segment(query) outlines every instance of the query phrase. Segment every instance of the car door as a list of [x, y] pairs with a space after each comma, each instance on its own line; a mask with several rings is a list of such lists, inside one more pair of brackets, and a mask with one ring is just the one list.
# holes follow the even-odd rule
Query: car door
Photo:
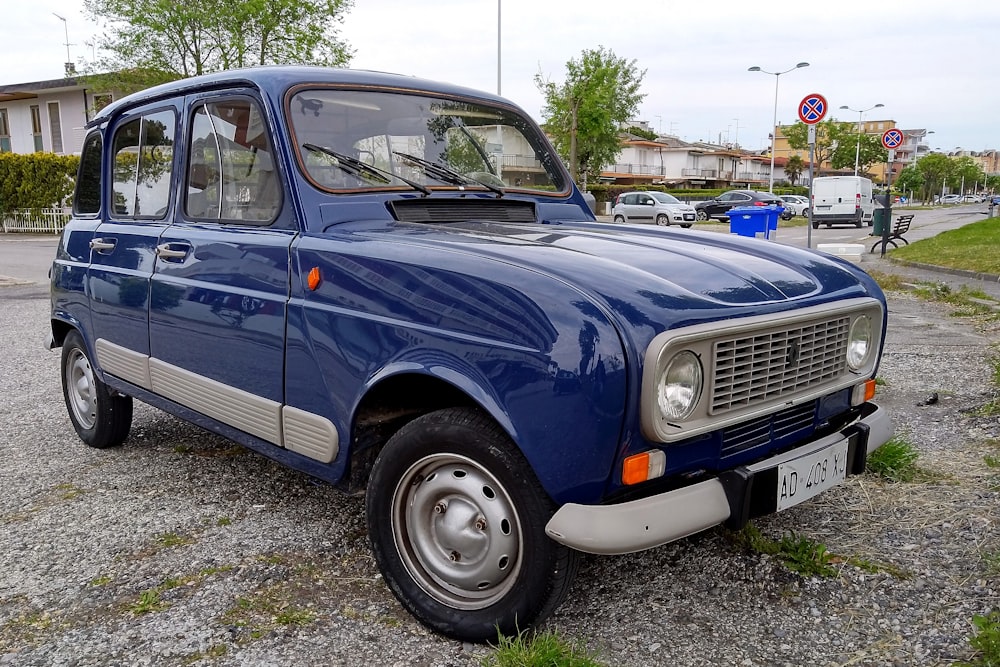
[[731, 208], [752, 205], [752, 198], [748, 194], [740, 192], [733, 192], [731, 193], [727, 193], [725, 201], [724, 200], [725, 208], [720, 212], [723, 214], [727, 214]]
[[286, 205], [287, 191], [274, 149], [273, 131], [259, 99], [251, 91], [241, 90], [188, 97], [184, 146], [187, 159], [172, 223], [159, 238], [150, 299], [150, 376], [156, 393], [271, 443], [281, 444], [285, 321], [289, 290], [289, 248], [297, 232], [291, 207]]
[[145, 388], [149, 388], [146, 358], [149, 353], [148, 316], [150, 281], [154, 269], [156, 248], [160, 235], [167, 226], [171, 208], [172, 180], [175, 170], [175, 144], [179, 107], [169, 102], [130, 111], [113, 120], [106, 131], [108, 150], [104, 160], [104, 203], [99, 223], [89, 244], [91, 252], [87, 278], [91, 317], [91, 336], [99, 363], [104, 371]]
[[652, 222], [655, 214], [655, 201], [650, 195], [643, 193], [639, 193], [635, 195], [636, 205], [633, 207], [634, 211], [632, 214], [633, 222], [638, 222], [643, 223]]
[[631, 222], [638, 213], [637, 209], [638, 195], [636, 192], [623, 195], [622, 200], [622, 210], [626, 220], [626, 222]]

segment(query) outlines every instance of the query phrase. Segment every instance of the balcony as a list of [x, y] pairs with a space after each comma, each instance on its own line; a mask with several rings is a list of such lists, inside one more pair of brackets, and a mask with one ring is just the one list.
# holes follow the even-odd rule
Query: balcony
[[607, 173], [626, 174], [633, 175], [662, 177], [666, 175], [666, 169], [662, 166], [656, 166], [626, 163], [619, 163], [608, 166], [603, 171]]
[[716, 170], [708, 169], [684, 168], [686, 169], [682, 169], [682, 176], [690, 178], [699, 178], [712, 179], [716, 178], [717, 172]]

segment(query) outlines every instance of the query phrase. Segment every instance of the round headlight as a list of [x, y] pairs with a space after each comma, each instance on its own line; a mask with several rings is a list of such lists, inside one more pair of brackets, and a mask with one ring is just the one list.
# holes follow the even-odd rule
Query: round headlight
[[867, 315], [863, 315], [854, 320], [850, 328], [846, 358], [847, 364], [852, 371], [857, 371], [865, 365], [872, 347], [872, 324], [870, 319]]
[[696, 355], [689, 351], [682, 351], [674, 356], [664, 368], [658, 384], [657, 399], [659, 408], [663, 416], [669, 420], [683, 420], [689, 416], [697, 404], [701, 394], [703, 385], [702, 367]]

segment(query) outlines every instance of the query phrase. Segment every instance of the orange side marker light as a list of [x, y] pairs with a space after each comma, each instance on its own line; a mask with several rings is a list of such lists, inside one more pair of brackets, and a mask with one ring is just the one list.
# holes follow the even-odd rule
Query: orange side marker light
[[321, 277], [320, 272], [318, 267], [313, 267], [308, 274], [307, 281], [308, 286], [310, 290], [316, 290], [321, 282]]

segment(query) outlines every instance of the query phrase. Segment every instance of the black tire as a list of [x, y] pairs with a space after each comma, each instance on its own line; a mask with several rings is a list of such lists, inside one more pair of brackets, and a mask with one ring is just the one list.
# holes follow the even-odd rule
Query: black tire
[[692, 223], [683, 223], [681, 226], [681, 227], [686, 229], [692, 227]]
[[809, 214], [809, 209], [807, 208], [803, 210], [802, 215], [804, 217], [808, 218]]
[[497, 632], [512, 636], [544, 620], [565, 599], [577, 567], [578, 553], [549, 539], [543, 531], [555, 508], [522, 455], [495, 422], [477, 410], [458, 408], [432, 412], [408, 423], [390, 439], [376, 459], [366, 494], [367, 523], [376, 561], [393, 594], [410, 613], [433, 630], [462, 641], [482, 642], [497, 638]]
[[659, 214], [661, 215], [657, 215], [655, 221], [658, 226], [670, 226], [670, 221], [668, 216], [663, 214]]
[[133, 410], [132, 398], [114, 393], [97, 377], [85, 346], [79, 333], [74, 330], [67, 334], [62, 346], [61, 365], [63, 396], [73, 426], [81, 440], [90, 447], [105, 448], [122, 444], [128, 436], [131, 426]]
[[619, 215], [615, 215], [613, 221], [617, 224], [624, 224], [625, 220], [624, 216]]
[[818, 222], [813, 222], [812, 225], [814, 229], [818, 229], [820, 225]]
[[710, 218], [705, 210], [696, 210], [696, 219], [702, 222], [706, 221]]

